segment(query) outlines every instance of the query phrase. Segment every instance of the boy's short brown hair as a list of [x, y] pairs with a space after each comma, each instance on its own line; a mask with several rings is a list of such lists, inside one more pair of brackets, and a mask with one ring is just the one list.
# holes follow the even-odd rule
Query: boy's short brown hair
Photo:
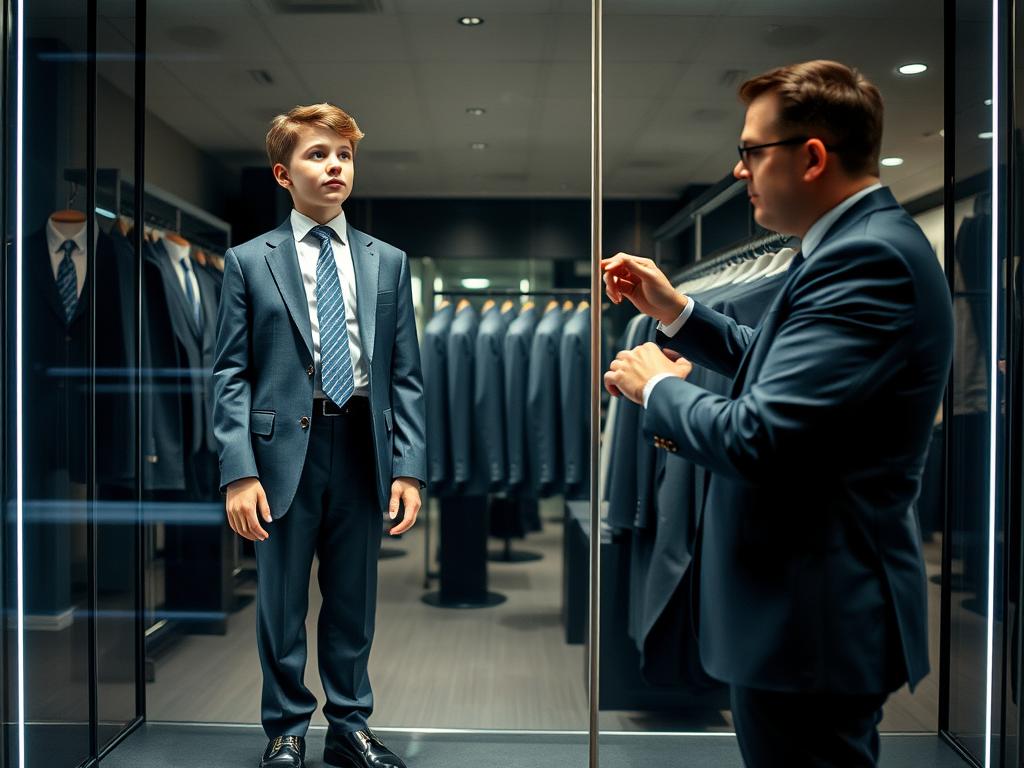
[[759, 96], [770, 92], [778, 94], [781, 104], [780, 127], [821, 139], [835, 150], [845, 171], [851, 175], [869, 174], [877, 176], [881, 145], [884, 107], [881, 96], [877, 88], [855, 69], [834, 61], [815, 60], [778, 68], [748, 80], [739, 89], [740, 98], [748, 105]]
[[297, 106], [286, 113], [277, 116], [273, 119], [266, 137], [266, 146], [268, 157], [272, 166], [280, 163], [287, 166], [297, 143], [299, 128], [308, 125], [323, 127], [333, 131], [341, 137], [351, 141], [354, 153], [358, 143], [364, 136], [354, 118], [338, 107], [328, 103], [321, 103], [307, 106]]

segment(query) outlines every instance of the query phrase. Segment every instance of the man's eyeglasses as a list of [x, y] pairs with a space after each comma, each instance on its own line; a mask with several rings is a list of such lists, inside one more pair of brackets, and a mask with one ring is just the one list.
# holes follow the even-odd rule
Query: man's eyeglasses
[[[814, 137], [801, 136], [779, 141], [756, 145], [746, 146], [742, 145], [736, 146], [741, 163], [746, 163], [751, 152], [757, 151], [776, 146], [789, 146], [802, 144]], [[825, 145], [826, 150], [830, 151], [834, 151], [837, 147]]]

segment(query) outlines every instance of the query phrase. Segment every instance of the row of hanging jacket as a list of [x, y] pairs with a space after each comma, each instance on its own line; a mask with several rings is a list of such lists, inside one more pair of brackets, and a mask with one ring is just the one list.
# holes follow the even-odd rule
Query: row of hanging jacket
[[[628, 631], [641, 655], [641, 672], [651, 684], [679, 686], [700, 693], [717, 685], [702, 670], [690, 623], [690, 566], [708, 471], [676, 455], [656, 449], [642, 434], [642, 407], [620, 398], [612, 401], [603, 430], [604, 461], [601, 479], [606, 521], [629, 552]], [[677, 289], [707, 306], [750, 326], [756, 326], [788, 275], [786, 271], [795, 251], [789, 247], [760, 253], [754, 250], [742, 251], [710, 272], [677, 285]], [[642, 315], [632, 318], [618, 348], [626, 350], [657, 339], [657, 322]], [[724, 377], [696, 365], [688, 381], [716, 393], [728, 394], [730, 382]]]
[[488, 299], [479, 314], [467, 299], [455, 305], [443, 301], [425, 328], [422, 350], [428, 432], [428, 476], [431, 492], [440, 495], [482, 495], [505, 492], [521, 498], [541, 498], [563, 493], [570, 497], [585, 495], [589, 487], [589, 428], [590, 304], [551, 301], [542, 309], [530, 301], [518, 309], [512, 300], [500, 305]]
[[[136, 479], [135, 433], [138, 408], [142, 408], [143, 489], [184, 491], [210, 485], [205, 478], [198, 479], [193, 457], [198, 448], [215, 453], [211, 424], [212, 362], [221, 277], [212, 256], [200, 264], [190, 243], [175, 235], [148, 236], [144, 241], [141, 323], [136, 320], [136, 268], [139, 260], [123, 219], [104, 229], [99, 220], [93, 224], [93, 245], [88, 245], [88, 221], [82, 212], [66, 209], [48, 217], [42, 229], [26, 237], [24, 286], [25, 370], [25, 412], [31, 415], [34, 427], [26, 432], [27, 493], [34, 498], [68, 498], [68, 485], [88, 484], [89, 417], [96, 423], [95, 477], [103, 485], [132, 488]], [[136, 372], [143, 369], [142, 397], [134, 397]], [[138, 331], [142, 330], [142, 359], [138, 359]], [[95, 375], [94, 401], [90, 378]]]

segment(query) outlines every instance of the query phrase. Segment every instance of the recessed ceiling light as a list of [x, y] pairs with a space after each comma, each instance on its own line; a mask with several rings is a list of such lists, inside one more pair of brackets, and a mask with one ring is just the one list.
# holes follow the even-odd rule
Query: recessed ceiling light
[[480, 17], [472, 16], [465, 16], [459, 18], [458, 23], [464, 26], [478, 26], [484, 24], [484, 19]]
[[490, 280], [485, 278], [466, 278], [461, 280], [461, 283], [464, 288], [472, 290], [479, 290], [488, 288], [490, 285]]
[[984, 140], [989, 140], [993, 138], [993, 131], [985, 131], [978, 134], [978, 138]]
[[904, 163], [904, 159], [900, 157], [887, 157], [880, 160], [881, 166], [891, 167], [895, 167], [900, 166]]
[[484, 115], [487, 111], [483, 108], [477, 107], [471, 107], [466, 109], [466, 113], [473, 116], [480, 116]]
[[899, 73], [905, 75], [917, 75], [923, 73], [928, 69], [927, 65], [920, 63], [913, 63], [909, 64], [903, 65], [898, 68]]
[[475, 150], [480, 151], [487, 149], [488, 144], [481, 142], [475, 142], [470, 145], [471, 149]]
[[984, 104], [987, 106], [992, 106], [993, 102], [994, 101], [990, 98], [984, 100]]

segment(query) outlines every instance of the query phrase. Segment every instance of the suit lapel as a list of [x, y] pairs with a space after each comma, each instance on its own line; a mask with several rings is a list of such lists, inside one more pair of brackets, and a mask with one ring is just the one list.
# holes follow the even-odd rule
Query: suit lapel
[[307, 300], [290, 220], [286, 221], [268, 237], [266, 259], [276, 284], [294, 323], [305, 342], [310, 361], [313, 357], [312, 334]]
[[379, 280], [379, 260], [371, 238], [363, 233], [348, 226], [349, 245], [355, 274], [357, 298], [357, 313], [363, 351], [369, 363], [373, 361], [378, 286]]

